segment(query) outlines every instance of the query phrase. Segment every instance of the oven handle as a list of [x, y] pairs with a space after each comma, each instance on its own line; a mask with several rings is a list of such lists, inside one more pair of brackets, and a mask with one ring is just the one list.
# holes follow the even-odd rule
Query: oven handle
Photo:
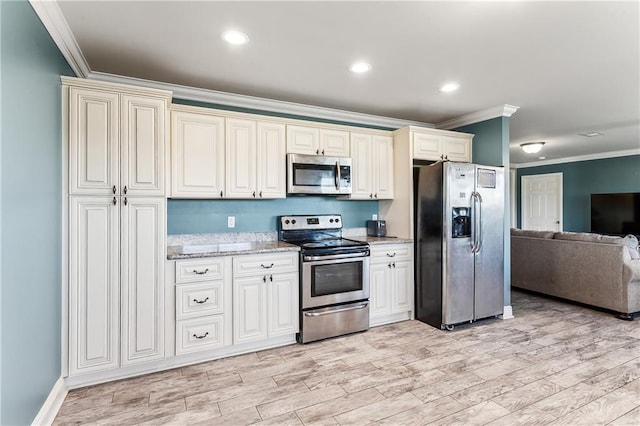
[[340, 190], [341, 178], [340, 165], [339, 161], [336, 161], [336, 188]]
[[355, 306], [344, 308], [337, 309], [321, 312], [305, 312], [304, 315], [306, 316], [315, 317], [333, 314], [343, 312], [366, 308], [368, 306], [368, 302], [365, 302], [365, 303]]
[[324, 260], [345, 259], [350, 258], [365, 257], [369, 256], [369, 252], [360, 252], [362, 253], [342, 254], [333, 255], [317, 256], [303, 256], [303, 261], [320, 261]]

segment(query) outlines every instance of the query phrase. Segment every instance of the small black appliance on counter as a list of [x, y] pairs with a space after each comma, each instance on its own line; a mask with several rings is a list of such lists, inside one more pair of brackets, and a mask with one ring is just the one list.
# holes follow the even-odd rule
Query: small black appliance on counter
[[375, 237], [382, 237], [386, 236], [386, 220], [366, 220], [367, 228], [367, 235]]

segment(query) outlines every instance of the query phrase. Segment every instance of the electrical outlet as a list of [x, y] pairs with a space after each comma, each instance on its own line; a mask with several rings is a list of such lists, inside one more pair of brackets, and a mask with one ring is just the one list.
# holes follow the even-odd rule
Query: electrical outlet
[[227, 221], [227, 227], [230, 228], [234, 228], [235, 226], [235, 216], [228, 216]]
[[378, 215], [376, 214], [372, 214], [372, 220], [376, 220], [378, 219]]

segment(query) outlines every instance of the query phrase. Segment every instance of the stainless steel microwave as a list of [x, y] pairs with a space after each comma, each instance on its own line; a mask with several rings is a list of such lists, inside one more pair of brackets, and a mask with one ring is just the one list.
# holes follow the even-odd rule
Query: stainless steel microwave
[[287, 194], [308, 194], [335, 195], [352, 194], [352, 189], [351, 181], [352, 163], [351, 158], [339, 157], [306, 155], [298, 154], [287, 154]]

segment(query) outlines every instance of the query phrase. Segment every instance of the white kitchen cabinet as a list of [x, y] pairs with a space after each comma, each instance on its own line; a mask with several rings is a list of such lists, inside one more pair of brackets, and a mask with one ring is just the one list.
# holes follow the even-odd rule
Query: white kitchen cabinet
[[291, 153], [313, 155], [320, 155], [346, 157], [350, 157], [350, 137], [349, 132], [340, 130], [318, 128], [295, 125], [287, 125], [287, 153]]
[[164, 358], [164, 296], [165, 198], [154, 198], [111, 196], [71, 196], [70, 204], [69, 274], [70, 278], [69, 323], [70, 375], [105, 370]]
[[227, 171], [226, 176], [227, 198], [255, 198], [259, 199], [278, 198], [285, 198], [286, 194], [285, 181], [286, 172], [285, 155], [285, 124], [262, 122], [251, 120], [226, 118], [226, 157]]
[[69, 142], [69, 193], [77, 195], [132, 195], [164, 196], [165, 142], [165, 121], [168, 99], [160, 94], [158, 96], [124, 93], [115, 89], [70, 86], [68, 94]]
[[118, 368], [119, 364], [120, 332], [119, 328], [120, 296], [119, 255], [120, 242], [119, 227], [120, 215], [119, 206], [113, 204], [113, 197], [71, 197], [69, 209], [71, 237], [69, 243], [69, 365], [71, 375], [82, 373]]
[[176, 355], [180, 355], [225, 347], [232, 344], [232, 323], [231, 319], [232, 301], [231, 289], [232, 277], [231, 273], [232, 257], [213, 257], [179, 260], [175, 261], [175, 306], [176, 332], [175, 351]]
[[394, 195], [393, 166], [393, 141], [391, 137], [387, 136], [351, 132], [351, 156], [353, 161], [352, 182], [352, 193], [349, 198], [354, 200], [367, 199], [392, 199]]
[[430, 132], [418, 131], [412, 131], [411, 136], [413, 140], [413, 159], [436, 161], [441, 159], [462, 162], [471, 162], [471, 135], [462, 134], [454, 135]]
[[121, 264], [121, 326], [122, 342], [121, 365], [125, 366], [164, 358], [164, 290], [165, 214], [165, 200], [161, 198], [121, 197]]
[[383, 244], [371, 246], [370, 275], [370, 325], [379, 325], [411, 318], [413, 295], [413, 265], [412, 244], [408, 243], [400, 244]]
[[233, 298], [233, 312], [234, 344], [256, 341], [279, 336], [294, 334], [298, 331], [299, 312], [298, 289], [298, 252], [238, 256], [234, 257]]
[[223, 198], [225, 189], [225, 121], [224, 117], [213, 115], [173, 110], [171, 114], [171, 141], [172, 171], [171, 196], [175, 198]]

